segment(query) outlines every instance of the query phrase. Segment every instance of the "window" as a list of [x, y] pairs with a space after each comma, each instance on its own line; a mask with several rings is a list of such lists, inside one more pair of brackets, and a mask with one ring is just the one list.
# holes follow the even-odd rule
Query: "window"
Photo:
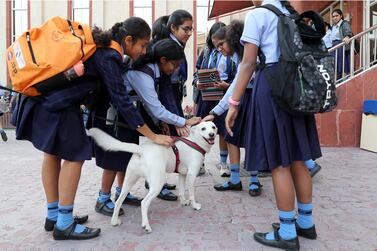
[[[208, 21], [209, 3], [209, 1], [207, 0], [197, 0], [196, 3], [197, 3], [196, 8], [197, 12], [196, 25], [197, 34], [203, 33], [207, 33], [212, 25], [215, 23], [215, 20]], [[213, 5], [213, 0], [212, 3]]]
[[209, 7], [211, 8], [213, 4], [213, 0], [212, 1], [204, 0], [197, 0], [196, 3], [196, 20], [193, 20], [196, 22], [196, 26], [197, 46], [197, 50], [196, 52], [198, 56], [202, 50], [206, 47], [206, 37], [211, 27], [216, 21], [214, 20], [208, 21]]
[[12, 33], [11, 32], [12, 36], [11, 38], [13, 43], [23, 32], [25, 32], [28, 28], [28, 0], [13, 0], [11, 8], [12, 12], [12, 19], [11, 21], [12, 25], [11, 29]]
[[349, 21], [351, 21], [350, 19], [350, 15], [348, 12], [348, 10], [347, 3], [342, 0], [337, 0], [339, 1], [336, 1], [326, 8], [321, 12], [323, 18], [325, 22], [329, 23], [331, 26], [333, 23], [332, 18], [332, 14], [333, 10], [338, 9], [342, 10], [344, 18], [345, 19]]
[[139, 17], [143, 19], [147, 22], [150, 27], [152, 27], [152, 21], [153, 23], [152, 16], [153, 16], [152, 9], [152, 0], [134, 0], [133, 3], [133, 16]]
[[90, 24], [90, 0], [73, 0], [72, 3], [72, 20], [83, 23]]

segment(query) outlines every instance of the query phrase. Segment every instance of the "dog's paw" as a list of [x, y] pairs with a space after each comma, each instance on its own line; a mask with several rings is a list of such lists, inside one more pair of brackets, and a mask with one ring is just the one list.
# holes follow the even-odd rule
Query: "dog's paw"
[[180, 199], [180, 203], [182, 206], [186, 206], [190, 205], [190, 201], [185, 199]]
[[192, 203], [192, 208], [196, 210], [200, 210], [201, 208], [201, 204], [197, 203], [193, 202], [195, 203]]
[[148, 224], [144, 226], [142, 226], [146, 233], [148, 234], [152, 232], [152, 230], [149, 224]]
[[118, 218], [119, 219], [113, 219], [112, 217], [111, 221], [111, 225], [116, 226], [121, 225], [122, 221]]

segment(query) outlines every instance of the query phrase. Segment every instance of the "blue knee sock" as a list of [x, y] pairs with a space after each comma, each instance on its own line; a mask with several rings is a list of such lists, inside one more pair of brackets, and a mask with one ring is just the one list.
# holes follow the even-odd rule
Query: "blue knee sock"
[[167, 188], [163, 188], [161, 192], [161, 194], [166, 195], [170, 193], [170, 192]]
[[254, 184], [251, 183], [259, 183], [258, 175], [258, 171], [251, 171], [250, 181], [249, 190], [253, 190], [258, 189], [258, 186]]
[[[103, 203], [107, 201], [111, 198], [111, 192], [109, 193], [105, 193], [101, 191], [99, 193], [98, 201], [102, 203]], [[115, 207], [114, 203], [111, 201], [109, 201], [106, 205], [111, 209]]]
[[121, 193], [122, 189], [121, 187], [116, 187], [116, 189], [115, 193], [116, 197], [119, 197]]
[[[279, 209], [280, 228], [278, 232], [281, 238], [285, 240], [290, 240], [296, 238], [297, 236], [295, 224], [295, 214], [294, 210], [290, 211], [280, 211]], [[271, 232], [267, 234], [266, 239], [270, 240], [274, 240], [274, 234], [275, 233]]]
[[58, 217], [58, 201], [50, 203], [47, 203], [47, 218], [50, 220], [56, 221]]
[[313, 225], [312, 209], [313, 209], [312, 203], [305, 204], [301, 203], [298, 202], [298, 213], [297, 224], [298, 224], [300, 228], [305, 229], [311, 228]]
[[[58, 214], [56, 226], [58, 229], [63, 230], [67, 229], [74, 221], [73, 214], [73, 205], [69, 205], [65, 206], [58, 205]], [[82, 225], [77, 224], [75, 228], [74, 232], [79, 233], [83, 232], [85, 229], [86, 228]]]
[[226, 150], [220, 150], [220, 162], [223, 163], [227, 163], [228, 151]]
[[315, 162], [311, 159], [306, 161], [305, 160], [305, 164], [309, 170], [313, 168], [314, 168], [315, 164]]
[[[119, 197], [121, 193], [122, 189], [123, 188], [117, 187], [116, 188], [116, 197]], [[129, 193], [128, 193], [126, 198], [131, 199], [137, 198], [135, 196]]]
[[240, 165], [239, 163], [237, 164], [230, 164], [231, 174], [229, 181], [234, 184], [238, 184], [240, 181]]

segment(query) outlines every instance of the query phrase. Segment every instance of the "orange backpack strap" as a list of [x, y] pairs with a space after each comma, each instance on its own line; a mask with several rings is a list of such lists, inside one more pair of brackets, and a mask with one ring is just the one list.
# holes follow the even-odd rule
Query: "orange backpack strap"
[[111, 40], [111, 44], [106, 48], [110, 48], [116, 50], [123, 59], [123, 55], [122, 50], [120, 44], [113, 40]]
[[[123, 56], [122, 49], [120, 45], [120, 44], [113, 40], [111, 40], [111, 42], [109, 46], [106, 46], [106, 47], [106, 48], [110, 48], [116, 50], [123, 59]], [[104, 48], [105, 46], [102, 46], [97, 45], [97, 48]]]

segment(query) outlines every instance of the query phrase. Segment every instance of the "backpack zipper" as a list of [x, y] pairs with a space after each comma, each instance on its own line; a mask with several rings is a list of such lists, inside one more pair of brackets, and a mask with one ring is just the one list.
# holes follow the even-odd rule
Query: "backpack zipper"
[[38, 66], [39, 66], [36, 61], [35, 57], [31, 43], [30, 38], [30, 34], [27, 30], [26, 34], [26, 38], [28, 45], [29, 50], [32, 58], [33, 63], [37, 65]]
[[[74, 31], [71, 21], [67, 19], [67, 20], [69, 27], [70, 30], [73, 36], [78, 37], [76, 38], [80, 39], [81, 47], [81, 54], [82, 52], [81, 60], [84, 56], [83, 45], [83, 41], [81, 37], [77, 36]], [[79, 27], [80, 29], [80, 26]]]

